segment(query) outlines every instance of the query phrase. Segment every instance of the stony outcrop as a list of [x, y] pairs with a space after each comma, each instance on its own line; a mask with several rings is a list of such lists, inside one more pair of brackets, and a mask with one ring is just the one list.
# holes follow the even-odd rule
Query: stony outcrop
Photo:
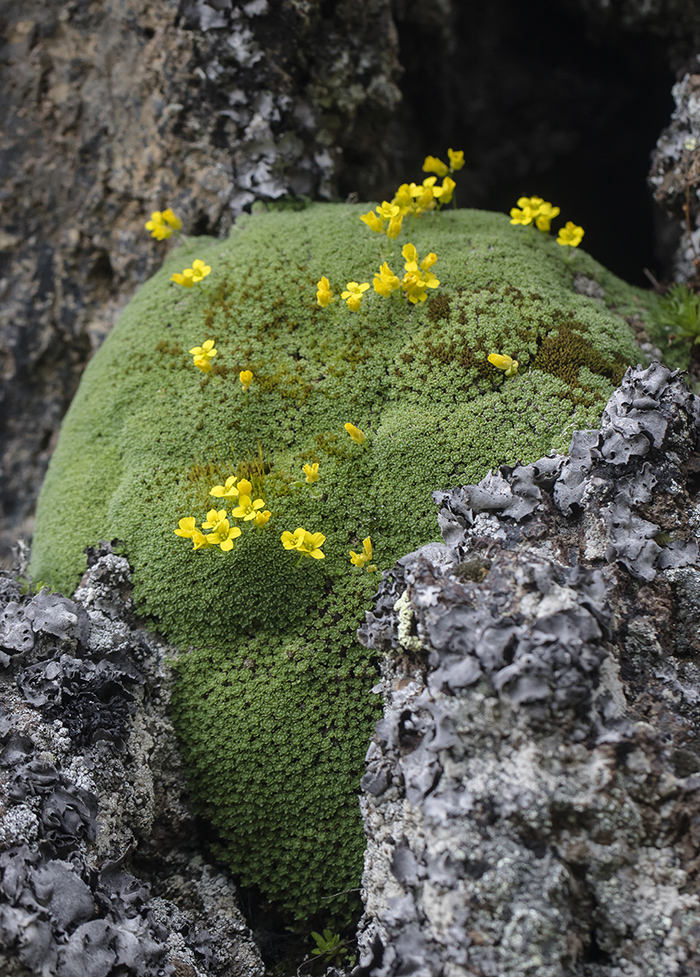
[[355, 0], [339, 4], [217, 0], [133, 0], [96, 6], [84, 0], [57, 5], [49, 0], [22, 0], [1, 15], [5, 43], [0, 54], [3, 209], [0, 236], [0, 348], [3, 354], [0, 442], [4, 457], [0, 502], [9, 531], [0, 541], [5, 553], [17, 532], [31, 533], [31, 512], [57, 430], [88, 358], [107, 333], [135, 287], [161, 264], [165, 248], [150, 239], [142, 226], [151, 211], [172, 205], [183, 219], [187, 234], [225, 234], [235, 216], [254, 200], [274, 200], [286, 194], [307, 194], [324, 200], [336, 194], [339, 168], [360, 193], [381, 178], [391, 155], [381, 134], [399, 99], [397, 39], [388, 0]]
[[696, 58], [696, 70], [688, 72], [675, 84], [672, 91], [676, 106], [669, 125], [660, 136], [653, 155], [649, 178], [655, 200], [670, 221], [666, 231], [669, 248], [674, 249], [673, 270], [676, 281], [697, 280], [699, 272], [698, 263], [700, 256], [700, 229], [697, 224], [700, 210], [700, 59]]
[[102, 977], [119, 971], [143, 977], [262, 977], [264, 966], [238, 905], [233, 884], [203, 858], [196, 844], [196, 826], [187, 802], [184, 775], [174, 734], [166, 714], [170, 681], [166, 660], [174, 651], [136, 622], [129, 594], [129, 564], [106, 546], [90, 555], [90, 566], [73, 600], [43, 591], [34, 596], [23, 595], [18, 575], [4, 571], [0, 577], [0, 747], [0, 972], [15, 977]]
[[700, 676], [696, 663], [700, 648], [699, 481], [700, 404], [677, 374], [656, 363], [646, 370], [630, 370], [608, 404], [599, 430], [574, 433], [570, 453], [491, 473], [478, 484], [435, 494], [444, 544], [431, 544], [400, 560], [386, 578], [359, 637], [370, 647], [387, 651], [382, 681], [375, 691], [384, 696], [384, 715], [368, 752], [362, 806], [368, 840], [363, 881], [366, 912], [360, 932], [364, 955], [357, 977], [390, 977], [403, 973], [481, 977], [604, 977], [696, 974], [700, 965], [700, 902], [697, 895], [700, 798]]

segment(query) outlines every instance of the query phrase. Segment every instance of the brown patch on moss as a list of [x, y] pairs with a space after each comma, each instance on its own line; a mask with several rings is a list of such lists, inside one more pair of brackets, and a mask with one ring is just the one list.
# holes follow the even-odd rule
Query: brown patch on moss
[[449, 319], [451, 302], [448, 296], [444, 294], [439, 294], [429, 300], [427, 308], [427, 314], [429, 319], [433, 322]]
[[183, 348], [176, 343], [166, 340], [161, 340], [156, 344], [155, 349], [162, 356], [168, 355], [171, 356], [181, 356], [183, 353]]
[[532, 369], [539, 369], [560, 379], [572, 388], [579, 385], [578, 376], [580, 367], [585, 366], [592, 372], [610, 380], [615, 387], [619, 384], [627, 365], [619, 361], [611, 362], [595, 349], [589, 341], [569, 326], [559, 326], [556, 334], [547, 336], [542, 342], [532, 365]]

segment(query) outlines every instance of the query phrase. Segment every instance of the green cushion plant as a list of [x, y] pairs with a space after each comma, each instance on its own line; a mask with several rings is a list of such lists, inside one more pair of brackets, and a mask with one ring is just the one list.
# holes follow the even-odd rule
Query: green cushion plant
[[[598, 425], [603, 406], [627, 366], [643, 359], [624, 316], [644, 315], [654, 297], [623, 284], [582, 251], [574, 254], [531, 227], [512, 227], [505, 215], [465, 210], [424, 213], [394, 241], [362, 224], [358, 205], [313, 204], [300, 211], [268, 211], [239, 218], [227, 240], [187, 239], [168, 256], [162, 269], [140, 289], [90, 364], [64, 423], [38, 507], [31, 572], [56, 589], [71, 594], [85, 567], [84, 547], [117, 537], [134, 569], [134, 597], [142, 611], [180, 650], [173, 712], [190, 772], [189, 786], [196, 805], [217, 831], [217, 851], [239, 878], [298, 919], [342, 920], [356, 905], [364, 845], [357, 798], [365, 751], [382, 703], [371, 693], [379, 663], [355, 638], [380, 577], [400, 556], [439, 536], [431, 491], [481, 479], [490, 468], [566, 449], [573, 429]], [[413, 243], [419, 256], [437, 255], [426, 300], [406, 301], [411, 292], [348, 289], [347, 282], [370, 283], [384, 261], [400, 277], [403, 241]], [[606, 303], [574, 293], [574, 274], [589, 276], [605, 289]], [[283, 546], [302, 528], [314, 536], [306, 551]], [[179, 285], [184, 261], [212, 270]], [[250, 492], [225, 497], [227, 484], [250, 483]], [[339, 297], [344, 289], [359, 311]]]

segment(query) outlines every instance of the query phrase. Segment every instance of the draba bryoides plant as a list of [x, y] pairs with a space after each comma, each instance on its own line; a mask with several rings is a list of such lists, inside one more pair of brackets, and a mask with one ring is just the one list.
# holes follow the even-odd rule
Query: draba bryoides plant
[[[405, 301], [412, 305], [425, 303], [429, 291], [440, 287], [440, 281], [432, 270], [438, 260], [437, 253], [430, 252], [421, 258], [414, 244], [407, 242], [402, 246], [403, 276], [396, 274], [390, 265], [394, 244], [406, 228], [407, 219], [411, 226], [422, 214], [440, 211], [448, 203], [455, 203], [456, 182], [451, 176], [464, 167], [464, 153], [449, 148], [447, 164], [435, 156], [426, 156], [422, 170], [429, 175], [420, 183], [405, 183], [400, 185], [391, 201], [384, 201], [359, 218], [369, 230], [385, 239], [388, 253], [382, 255], [372, 279], [373, 292], [382, 299]], [[223, 485], [212, 486], [209, 495], [229, 502], [229, 508], [209, 509], [199, 528], [195, 516], [183, 516], [174, 532], [179, 536], [192, 541], [194, 550], [218, 549], [229, 554], [245, 531], [265, 529], [273, 514], [266, 506], [262, 488], [264, 468], [255, 492], [249, 479], [229, 476]], [[520, 197], [510, 213], [511, 224], [533, 227], [546, 234], [550, 232], [552, 222], [560, 213], [560, 208], [540, 197]], [[317, 281], [316, 302], [319, 308], [329, 309], [339, 297], [351, 313], [360, 313], [370, 282], [349, 281], [337, 296], [327, 276]], [[322, 548], [327, 538], [322, 533], [299, 527], [293, 532], [285, 529], [279, 538], [284, 549], [299, 554], [298, 566], [306, 556], [318, 561], [326, 558]], [[158, 241], [168, 239], [174, 233], [180, 238], [182, 223], [169, 207], [164, 212], [154, 211], [145, 226]], [[200, 259], [194, 259], [191, 267], [170, 276], [175, 284], [189, 288], [199, 284], [211, 273], [212, 268]], [[218, 354], [213, 338], [189, 349], [195, 368], [207, 374], [213, 370], [213, 360]], [[516, 377], [519, 367], [518, 360], [503, 352], [492, 352], [486, 359], [507, 378]], [[569, 220], [558, 232], [557, 243], [573, 251], [581, 242], [584, 230]], [[349, 551], [351, 564], [357, 568], [375, 571], [371, 538], [366, 536], [361, 552]], [[294, 486], [312, 485], [319, 480], [319, 463], [303, 464], [305, 483], [295, 481]], [[367, 435], [350, 422], [343, 425], [349, 437], [358, 446], [367, 447]], [[237, 374], [243, 394], [247, 395], [254, 380], [253, 370], [244, 369]]]

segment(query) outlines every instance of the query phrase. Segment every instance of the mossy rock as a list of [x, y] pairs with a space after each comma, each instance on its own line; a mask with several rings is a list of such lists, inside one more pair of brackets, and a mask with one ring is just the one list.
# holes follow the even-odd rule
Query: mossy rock
[[[134, 569], [134, 598], [172, 642], [190, 651], [179, 659], [175, 712], [197, 805], [219, 833], [218, 851], [245, 885], [253, 885], [297, 918], [341, 919], [355, 904], [364, 847], [357, 797], [367, 743], [379, 711], [376, 660], [354, 637], [376, 587], [378, 575], [350, 565], [349, 552], [370, 535], [378, 570], [439, 535], [431, 491], [478, 480], [492, 467], [566, 449], [573, 429], [597, 425], [605, 402], [627, 366], [644, 359], [623, 316], [644, 315], [654, 297], [621, 283], [580, 250], [567, 262], [567, 250], [539, 231], [511, 226], [506, 215], [460, 210], [421, 216], [388, 255], [380, 252], [385, 241], [359, 222], [362, 206], [318, 204], [299, 212], [264, 212], [239, 219], [228, 240], [193, 239], [169, 254], [162, 270], [141, 288], [87, 369], [62, 430], [38, 506], [31, 573], [57, 590], [72, 592], [85, 566], [84, 548], [105, 539], [120, 539]], [[366, 292], [360, 312], [352, 313], [340, 299], [324, 310], [316, 304], [316, 282], [325, 274], [337, 292], [350, 280], [369, 281], [383, 258], [402, 273], [401, 243], [414, 242], [421, 257], [434, 250], [440, 286], [423, 305]], [[180, 519], [230, 505], [208, 493], [230, 475], [248, 476], [273, 515], [263, 529], [246, 522], [232, 552], [198, 549], [173, 533]], [[324, 560], [298, 559], [279, 542], [282, 532], [300, 527], [325, 534]], [[195, 258], [203, 258], [214, 270], [199, 286], [185, 290], [168, 280]], [[187, 350], [213, 339], [218, 351], [211, 374], [198, 372]], [[573, 292], [574, 274], [583, 274], [604, 286], [607, 304]], [[486, 361], [491, 351], [511, 355], [521, 366], [511, 379]], [[343, 428], [349, 421], [367, 434], [367, 442], [355, 445]], [[318, 462], [320, 481], [307, 485], [301, 467]], [[238, 379], [240, 370], [252, 370], [255, 379], [246, 393]]]

